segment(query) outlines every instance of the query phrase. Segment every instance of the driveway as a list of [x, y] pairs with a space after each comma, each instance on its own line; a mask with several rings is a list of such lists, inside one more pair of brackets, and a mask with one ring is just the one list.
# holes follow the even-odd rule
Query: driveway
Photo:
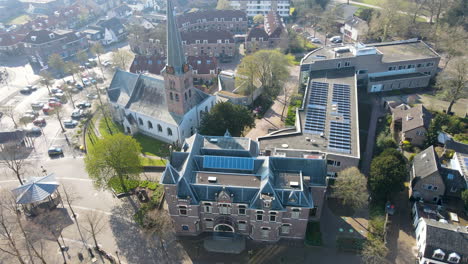
[[[285, 118], [287, 114], [287, 106], [290, 102], [286, 102], [285, 97], [282, 91], [281, 94], [275, 99], [273, 104], [269, 110], [267, 111], [262, 119], [256, 119], [255, 128], [251, 129], [245, 136], [255, 140], [259, 137], [264, 136], [268, 134], [270, 129], [277, 129], [284, 128], [284, 123], [281, 119], [281, 115], [284, 107], [286, 106], [283, 117]], [[299, 80], [300, 66], [290, 66], [290, 75], [289, 80], [285, 83], [288, 95], [288, 96], [297, 92], [298, 84]]]

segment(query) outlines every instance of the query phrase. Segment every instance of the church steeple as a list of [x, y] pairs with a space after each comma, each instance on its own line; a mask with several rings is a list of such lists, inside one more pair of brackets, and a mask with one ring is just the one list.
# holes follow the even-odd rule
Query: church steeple
[[182, 74], [189, 69], [183, 69], [188, 66], [186, 66], [186, 61], [182, 44], [181, 37], [174, 15], [174, 10], [172, 2], [174, 0], [167, 0], [167, 62], [166, 69], [167, 73], [172, 74]]

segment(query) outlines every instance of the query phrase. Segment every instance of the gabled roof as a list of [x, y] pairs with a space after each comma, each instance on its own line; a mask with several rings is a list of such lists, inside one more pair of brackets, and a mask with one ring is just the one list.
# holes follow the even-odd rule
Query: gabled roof
[[424, 178], [438, 171], [440, 166], [438, 158], [433, 146], [431, 146], [416, 155], [413, 160], [414, 174], [415, 178], [416, 177]]
[[125, 28], [121, 22], [118, 18], [115, 17], [107, 20], [101, 20], [97, 22], [97, 26], [113, 31], [116, 35], [120, 34], [119, 31], [121, 30], [125, 30]]
[[179, 180], [180, 176], [179, 174], [174, 168], [171, 164], [168, 164], [161, 178], [161, 183], [166, 184], [176, 184]]
[[405, 132], [421, 127], [428, 129], [432, 118], [432, 114], [421, 104], [419, 104], [411, 108], [407, 109], [402, 108], [394, 110], [393, 115], [394, 120], [401, 120], [402, 124], [402, 132]]
[[269, 35], [269, 38], [279, 38], [285, 28], [281, 16], [276, 12], [271, 11], [266, 15], [264, 25], [265, 32]]
[[55, 192], [59, 185], [59, 183], [55, 179], [55, 174], [51, 174], [43, 177], [32, 177], [31, 181], [27, 182], [23, 185], [12, 190], [12, 192], [16, 199], [16, 204], [28, 204], [42, 201], [48, 197]]
[[14, 131], [4, 131], [0, 132], [0, 144], [3, 144], [11, 142], [15, 143], [19, 143], [24, 140], [24, 139], [26, 135], [24, 131], [22, 130], [16, 130]]
[[246, 41], [252, 41], [252, 37], [253, 39], [254, 37], [257, 42], [260, 39], [258, 38], [263, 38], [263, 41], [267, 41], [269, 38], [268, 34], [267, 33], [264, 29], [263, 27], [253, 27], [248, 33], [247, 38], [246, 36]]
[[428, 258], [433, 258], [432, 256], [435, 250], [440, 249], [445, 252], [445, 259], [448, 259], [448, 255], [453, 252], [458, 253], [461, 257], [460, 263], [468, 263], [468, 231], [466, 227], [456, 225], [452, 224], [439, 222], [432, 219], [422, 219], [427, 223], [426, 232], [426, 247], [424, 256]]
[[360, 29], [368, 27], [368, 25], [366, 21], [358, 17], [353, 15], [354, 16], [349, 17], [344, 23], [354, 28], [356, 28]]

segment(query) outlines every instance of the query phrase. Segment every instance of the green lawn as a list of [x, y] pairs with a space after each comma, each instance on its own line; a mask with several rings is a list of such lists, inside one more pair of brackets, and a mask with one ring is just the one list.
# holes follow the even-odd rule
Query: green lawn
[[358, 2], [371, 5], [379, 6], [381, 1], [379, 0], [355, 0], [353, 1]]
[[18, 25], [24, 24], [31, 20], [31, 17], [28, 15], [24, 14], [13, 18], [5, 24], [20, 24]]

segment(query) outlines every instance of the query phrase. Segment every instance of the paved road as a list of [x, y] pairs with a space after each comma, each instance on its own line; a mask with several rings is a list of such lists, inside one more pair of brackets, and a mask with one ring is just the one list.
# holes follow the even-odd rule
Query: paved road
[[379, 99], [375, 98], [372, 102], [372, 112], [371, 117], [369, 123], [369, 127], [367, 137], [366, 149], [362, 158], [362, 162], [361, 169], [362, 173], [369, 176], [370, 170], [370, 166], [372, 159], [375, 142], [376, 136], [376, 132], [377, 122], [379, 118], [385, 114]]

